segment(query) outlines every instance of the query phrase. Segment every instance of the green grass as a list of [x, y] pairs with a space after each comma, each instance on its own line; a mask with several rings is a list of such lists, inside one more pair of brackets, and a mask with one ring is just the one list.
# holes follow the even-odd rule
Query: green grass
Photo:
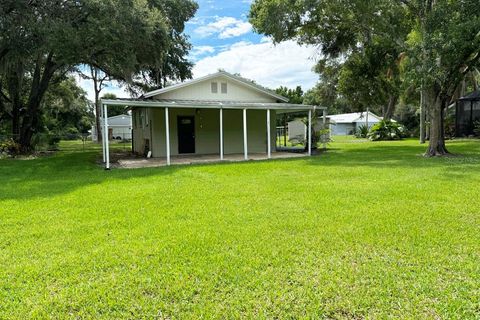
[[259, 162], [104, 171], [97, 165], [98, 147], [90, 145], [84, 153], [71, 143], [62, 143], [63, 151], [53, 156], [31, 160], [0, 160], [0, 319], [47, 318], [311, 318], [359, 319], [364, 318], [441, 319], [479, 319], [480, 313], [480, 141], [455, 141], [448, 144], [449, 150], [462, 156], [443, 159], [425, 159], [421, 155], [425, 148], [415, 141], [387, 142], [361, 142], [345, 139], [330, 144], [330, 152], [311, 158]]

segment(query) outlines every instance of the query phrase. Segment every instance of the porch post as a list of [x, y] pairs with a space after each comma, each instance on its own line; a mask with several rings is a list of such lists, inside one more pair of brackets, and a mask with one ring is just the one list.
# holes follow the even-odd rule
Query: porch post
[[[323, 129], [326, 130], [326, 109], [324, 109], [323, 112]], [[327, 147], [327, 134], [324, 134], [323, 137], [323, 147], [325, 151]], [[328, 136], [330, 136], [330, 132], [329, 130]]]
[[268, 159], [271, 159], [271, 137], [270, 120], [270, 109], [267, 109], [267, 151]]
[[247, 109], [243, 109], [243, 131], [244, 149], [244, 159], [247, 160], [248, 160], [248, 152], [247, 133]]
[[312, 152], [311, 153], [312, 148], [311, 143], [312, 145], [312, 112], [313, 111], [309, 110], [308, 115], [308, 155], [311, 156]]
[[169, 165], [171, 164], [170, 155], [170, 144], [169, 125], [169, 111], [167, 106], [165, 109], [165, 119], [166, 137], [166, 153], [167, 165]]
[[220, 108], [219, 113], [219, 117], [220, 133], [219, 131], [220, 137], [220, 160], [224, 160], [223, 140], [223, 110], [224, 109]]
[[108, 129], [109, 131], [108, 124], [108, 118], [107, 105], [105, 104], [103, 105], [104, 109], [104, 113], [103, 111], [104, 117], [104, 139], [106, 159], [105, 165], [105, 169], [108, 170], [110, 169], [110, 165], [109, 148], [109, 134]]
[[[102, 128], [95, 128], [97, 137], [97, 143], [100, 138], [100, 135], [101, 133], [102, 147], [103, 162], [105, 165], [106, 161], [106, 155], [105, 144], [105, 140], [104, 136], [105, 130], [104, 126], [100, 127]], [[103, 120], [103, 108], [104, 107], [100, 108], [100, 116]], [[100, 129], [101, 131], [102, 132], [98, 132], [98, 130], [96, 129]]]

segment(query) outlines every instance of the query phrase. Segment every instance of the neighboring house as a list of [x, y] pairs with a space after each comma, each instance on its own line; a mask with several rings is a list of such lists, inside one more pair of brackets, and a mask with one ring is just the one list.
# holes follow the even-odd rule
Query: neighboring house
[[[109, 135], [108, 135], [110, 140], [114, 139], [119, 140], [132, 140], [132, 115], [117, 115], [119, 116], [108, 117]], [[98, 137], [97, 135], [95, 126], [92, 126], [91, 133], [92, 131], [92, 141], [98, 141]], [[101, 118], [101, 124], [103, 124], [103, 118]]]
[[358, 112], [356, 113], [352, 113], [333, 115], [328, 116], [331, 122], [330, 130], [331, 128], [331, 135], [349, 135], [354, 134], [356, 129], [363, 125], [367, 125], [368, 120], [368, 128], [381, 121], [382, 121], [382, 117], [377, 116], [371, 112], [363, 112]]
[[[326, 117], [326, 127], [330, 129], [330, 135], [351, 135], [359, 126], [367, 124], [367, 112], [359, 112], [357, 113], [350, 113], [346, 114], [330, 115]], [[288, 123], [288, 133], [289, 139], [298, 140], [304, 139], [306, 135], [307, 129], [301, 119], [296, 119]], [[382, 120], [382, 118], [370, 112], [368, 114], [368, 127], [370, 127]], [[315, 131], [320, 131], [323, 127], [323, 122], [322, 117], [319, 117], [314, 125]]]
[[455, 105], [455, 136], [460, 137], [474, 135], [475, 123], [476, 121], [480, 121], [480, 91], [475, 91], [468, 95], [459, 99]]
[[[197, 155], [218, 155], [221, 160], [226, 154], [243, 154], [246, 160], [249, 153], [266, 153], [269, 159], [275, 147], [276, 116], [283, 113], [304, 111], [311, 114], [317, 107], [306, 105], [289, 104], [288, 99], [253, 82], [220, 70], [220, 72], [150, 92], [137, 99], [125, 99], [101, 100], [108, 115], [108, 105], [126, 105], [132, 110], [133, 124], [133, 152], [140, 154], [149, 154], [153, 157], [164, 157], [170, 165], [170, 157], [184, 154]], [[108, 169], [108, 152], [106, 152], [106, 161]], [[104, 148], [108, 151], [108, 145]]]

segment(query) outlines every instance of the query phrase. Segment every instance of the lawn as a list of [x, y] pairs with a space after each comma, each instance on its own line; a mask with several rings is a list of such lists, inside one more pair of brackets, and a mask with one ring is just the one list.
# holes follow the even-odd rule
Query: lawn
[[99, 148], [90, 145], [83, 151], [81, 144], [62, 143], [62, 151], [52, 156], [31, 160], [0, 160], [0, 318], [166, 318], [320, 318], [351, 319], [374, 318], [478, 319], [480, 315], [480, 141], [454, 141], [447, 144], [451, 151], [462, 156], [443, 159], [426, 159], [420, 156], [425, 147], [414, 141], [376, 143], [338, 138], [327, 153], [310, 158], [258, 162], [104, 171], [97, 163]]

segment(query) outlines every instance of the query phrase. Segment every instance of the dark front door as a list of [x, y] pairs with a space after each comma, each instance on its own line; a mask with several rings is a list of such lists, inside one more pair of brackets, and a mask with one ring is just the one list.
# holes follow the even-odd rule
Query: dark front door
[[194, 116], [178, 116], [177, 120], [178, 122], [177, 126], [178, 130], [178, 145], [180, 154], [191, 153], [195, 153], [195, 133]]

